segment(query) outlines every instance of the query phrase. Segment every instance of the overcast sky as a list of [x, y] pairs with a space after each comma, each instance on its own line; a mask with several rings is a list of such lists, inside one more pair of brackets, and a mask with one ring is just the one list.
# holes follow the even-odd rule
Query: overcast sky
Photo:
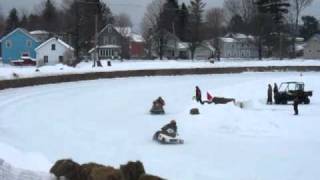
[[[138, 28], [146, 7], [152, 0], [104, 0], [111, 8], [113, 12], [113, 13], [117, 13], [124, 12], [130, 15], [136, 29], [137, 28]], [[42, 1], [40, 0], [0, 0], [0, 8], [3, 14], [5, 14], [11, 9], [14, 7], [18, 8], [16, 9], [21, 9], [27, 12], [30, 12], [34, 10], [36, 5], [40, 2]], [[319, 19], [320, 19], [320, 0], [314, 0], [313, 4], [303, 13], [305, 14], [309, 14], [315, 16]], [[222, 6], [223, 2], [223, 0], [205, 0], [203, 1], [207, 3], [207, 7], [220, 6]], [[51, 0], [57, 2], [58, 4], [63, 0]], [[189, 0], [179, 0], [180, 2], [185, 1], [185, 2], [189, 2]]]

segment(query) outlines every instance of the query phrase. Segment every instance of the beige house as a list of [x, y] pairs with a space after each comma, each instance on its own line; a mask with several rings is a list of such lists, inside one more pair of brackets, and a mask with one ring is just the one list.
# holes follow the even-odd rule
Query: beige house
[[304, 54], [304, 58], [307, 59], [320, 59], [320, 34], [317, 34], [315, 35], [307, 41], [306, 46], [305, 44]]
[[253, 36], [249, 36], [242, 34], [229, 34], [224, 37], [220, 38], [220, 44], [221, 58], [257, 58], [258, 56], [258, 51], [257, 47], [254, 42], [254, 38]]

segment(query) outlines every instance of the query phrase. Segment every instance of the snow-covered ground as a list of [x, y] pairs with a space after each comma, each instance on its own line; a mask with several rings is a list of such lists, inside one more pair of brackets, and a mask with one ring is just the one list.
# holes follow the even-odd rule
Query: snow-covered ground
[[[318, 180], [320, 176], [318, 165], [320, 161], [320, 133], [319, 129], [320, 103], [319, 97], [320, 85], [319, 79], [320, 73], [303, 73], [289, 73], [249, 73], [222, 75], [155, 77], [113, 79], [78, 82], [30, 87], [0, 91], [0, 158], [17, 167], [36, 171], [47, 172], [55, 161], [62, 158], [72, 158], [81, 163], [92, 161], [114, 166], [125, 163], [129, 160], [140, 160], [144, 162], [147, 172], [173, 180], [268, 180], [272, 179], [291, 180]], [[294, 116], [292, 105], [265, 105], [267, 84], [281, 81], [305, 81], [307, 90], [314, 90], [314, 95], [311, 99], [311, 105], [300, 105], [300, 116]], [[185, 144], [176, 146], [160, 145], [152, 141], [152, 134], [171, 119], [176, 119], [180, 136], [185, 140]], [[233, 97], [246, 103], [245, 109], [240, 109], [232, 104], [224, 105], [200, 105], [192, 101], [195, 85], [199, 85], [203, 92], [209, 91], [216, 96]], [[163, 116], [153, 116], [148, 113], [154, 99], [161, 95], [166, 101], [165, 109], [167, 114]], [[201, 115], [197, 116], [189, 116], [189, 110], [194, 107], [199, 107]]]
[[92, 62], [82, 62], [75, 68], [70, 67], [60, 64], [52, 66], [45, 66], [38, 68], [41, 71], [36, 72], [37, 67], [17, 67], [8, 65], [0, 64], [0, 80], [5, 79], [11, 79], [18, 78], [13, 75], [16, 74], [21, 78], [33, 77], [42, 76], [49, 76], [63, 74], [72, 74], [94, 72], [103, 72], [125, 70], [159, 69], [189, 68], [203, 68], [226, 67], [241, 67], [264, 66], [320, 66], [320, 60], [306, 60], [302, 59], [292, 60], [265, 60], [261, 61], [257, 60], [249, 60], [229, 59], [225, 59], [219, 62], [216, 62], [213, 64], [208, 61], [174, 60], [142, 60], [116, 61], [112, 61], [112, 67], [107, 67], [107, 60], [103, 60], [102, 63], [105, 66], [102, 68], [92, 68]]

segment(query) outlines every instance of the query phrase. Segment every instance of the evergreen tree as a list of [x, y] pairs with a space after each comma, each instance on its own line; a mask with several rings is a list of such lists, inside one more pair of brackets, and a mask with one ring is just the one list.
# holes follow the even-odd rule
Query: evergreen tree
[[276, 24], [280, 26], [283, 24], [284, 16], [284, 15], [288, 13], [288, 9], [290, 5], [287, 1], [288, 0], [258, 0], [257, 2], [258, 10], [260, 13], [265, 14], [271, 14], [273, 19], [275, 23]]
[[28, 22], [27, 25], [26, 29], [28, 29], [30, 31], [35, 30], [42, 29], [42, 25], [40, 24], [42, 24], [41, 17], [38, 15], [34, 14], [30, 14], [27, 21]]
[[99, 0], [93, 0], [79, 1], [73, 0], [69, 5], [68, 3], [67, 9], [64, 16], [63, 28], [66, 33], [70, 36], [72, 40], [72, 44], [75, 49], [75, 56], [78, 61], [79, 59], [80, 53], [87, 53], [89, 49], [93, 47], [93, 42], [95, 31], [95, 17], [98, 16], [98, 30], [102, 29], [107, 23], [113, 23], [114, 21], [110, 8], [103, 2]]
[[178, 23], [179, 19], [178, 20], [179, 6], [176, 0], [167, 0], [165, 4], [163, 6], [163, 11], [161, 12], [161, 16], [160, 23], [163, 29], [171, 33], [177, 34], [176, 33], [176, 28], [178, 27]]
[[300, 31], [301, 36], [306, 40], [310, 39], [313, 35], [319, 32], [318, 26], [319, 28], [319, 22], [315, 17], [311, 16], [304, 16], [302, 17], [303, 25]]
[[48, 0], [45, 2], [45, 6], [43, 10], [41, 15], [43, 23], [42, 24], [44, 30], [46, 30], [50, 32], [57, 32], [57, 31], [59, 28], [59, 23], [60, 25], [58, 18], [58, 13], [56, 8], [52, 2], [50, 1], [52, 0]]
[[189, 43], [190, 41], [190, 46], [191, 56], [193, 60], [196, 48], [200, 46], [202, 42], [201, 29], [202, 29], [203, 21], [203, 15], [204, 9], [206, 5], [202, 0], [193, 0], [189, 3], [191, 3], [190, 7], [189, 24], [190, 32], [190, 36]]
[[229, 31], [233, 33], [245, 33], [246, 35], [245, 27], [246, 29], [246, 25], [241, 16], [236, 14], [236, 15], [233, 16], [230, 21], [228, 27]]
[[1, 12], [0, 13], [0, 36], [2, 36], [5, 30], [5, 20]]
[[10, 32], [19, 27], [19, 19], [17, 10], [14, 7], [10, 12], [8, 17], [6, 21], [6, 25], [5, 34], [9, 33]]
[[181, 8], [180, 8], [178, 16], [179, 20], [176, 30], [177, 36], [181, 39], [179, 40], [186, 41], [188, 23], [189, 13], [188, 9], [185, 3], [182, 3]]
[[27, 15], [24, 14], [21, 19], [20, 26], [21, 27], [27, 29], [28, 29], [28, 19]]
[[283, 39], [282, 34], [284, 21], [285, 17], [283, 16], [288, 13], [288, 9], [290, 5], [287, 1], [288, 0], [258, 0], [257, 2], [258, 10], [260, 14], [265, 14], [270, 15], [277, 29], [274, 31], [278, 31], [279, 45], [277, 48], [276, 44], [273, 49], [274, 52], [278, 51], [279, 56], [281, 60], [283, 57], [283, 47]]

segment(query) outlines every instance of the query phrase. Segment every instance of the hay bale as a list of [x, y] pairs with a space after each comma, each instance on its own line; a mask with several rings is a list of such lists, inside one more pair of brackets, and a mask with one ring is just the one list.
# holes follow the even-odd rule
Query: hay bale
[[190, 110], [190, 114], [193, 115], [199, 115], [200, 113], [200, 112], [198, 108], [193, 108]]
[[139, 180], [166, 180], [157, 176], [149, 175], [145, 174], [141, 176], [140, 176]]
[[143, 164], [139, 161], [135, 162], [129, 162], [125, 165], [121, 165], [120, 168], [121, 174], [122, 172], [123, 180], [139, 180], [140, 176], [143, 176], [141, 175], [145, 174], [145, 170]]
[[85, 179], [89, 179], [90, 176], [93, 169], [98, 168], [102, 168], [106, 166], [104, 166], [99, 164], [93, 163], [89, 163], [81, 165], [81, 167], [82, 173], [85, 178]]
[[122, 180], [121, 172], [118, 170], [112, 167], [107, 167], [99, 166], [101, 167], [95, 166], [97, 167], [93, 167], [89, 176], [88, 180]]
[[57, 177], [65, 177], [69, 180], [85, 180], [85, 179], [82, 174], [81, 167], [79, 164], [75, 162], [70, 159], [63, 159], [65, 160], [60, 160], [56, 162], [52, 168], [50, 169], [50, 173], [54, 174]]

